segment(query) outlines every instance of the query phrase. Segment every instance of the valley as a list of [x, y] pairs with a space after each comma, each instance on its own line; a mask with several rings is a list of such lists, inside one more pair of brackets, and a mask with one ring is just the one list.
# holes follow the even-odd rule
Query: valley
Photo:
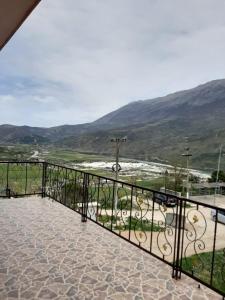
[[[188, 137], [189, 145], [192, 156], [192, 167], [196, 169], [200, 169], [207, 172], [213, 171], [216, 167], [220, 145], [224, 143], [225, 139], [225, 79], [212, 81], [189, 90], [179, 92], [162, 97], [148, 100], [143, 100], [132, 102], [114, 111], [91, 123], [72, 125], [65, 125], [48, 128], [44, 128], [25, 126], [17, 126], [6, 124], [0, 125], [0, 146], [10, 146], [15, 145], [24, 150], [20, 153], [13, 153], [19, 157], [26, 157], [26, 147], [40, 147], [56, 149], [64, 148], [73, 151], [87, 155], [106, 156], [110, 157], [114, 155], [114, 149], [110, 140], [114, 137], [127, 137], [127, 142], [121, 149], [121, 154], [124, 158], [165, 164], [180, 165], [184, 164], [182, 154], [185, 147], [185, 137]], [[63, 159], [62, 151], [56, 151], [55, 156], [59, 156]], [[225, 168], [225, 160], [221, 159], [221, 168]], [[66, 159], [69, 159], [70, 155], [65, 151]]]

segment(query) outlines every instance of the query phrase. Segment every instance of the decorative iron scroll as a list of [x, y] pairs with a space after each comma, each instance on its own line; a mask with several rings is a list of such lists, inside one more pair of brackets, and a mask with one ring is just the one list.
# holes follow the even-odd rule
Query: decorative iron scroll
[[168, 209], [165, 205], [159, 205], [159, 212], [160, 210], [162, 217], [163, 215], [163, 220], [158, 222], [161, 228], [157, 236], [157, 246], [163, 258], [163, 259], [167, 259], [167, 257], [171, 257], [174, 253], [175, 249], [174, 248], [174, 243], [176, 226], [177, 210], [175, 213], [175, 208], [171, 208], [172, 212], [170, 212], [170, 213], [172, 217], [169, 224], [167, 224], [166, 213]]
[[[187, 243], [184, 249], [184, 257], [187, 264], [187, 259], [190, 255], [188, 251], [196, 256], [193, 259], [192, 269], [192, 273], [199, 272], [206, 268], [207, 270], [209, 265], [199, 254], [203, 252], [204, 251], [206, 247], [204, 239], [203, 239], [207, 229], [207, 224], [206, 219], [203, 213], [199, 210], [195, 208], [193, 208], [187, 212], [187, 214], [186, 218], [188, 222], [191, 227], [191, 229], [186, 229], [186, 235]], [[198, 229], [196, 228], [200, 221], [201, 221], [201, 226], [198, 226]], [[189, 226], [186, 227], [189, 228]]]
[[146, 194], [141, 191], [136, 190], [135, 196], [134, 199], [134, 208], [136, 208], [136, 211], [134, 215], [136, 220], [134, 220], [134, 233], [139, 245], [144, 244], [146, 243], [148, 238], [146, 229], [145, 227], [150, 225], [151, 216], [152, 210], [151, 212], [152, 207], [148, 198]]

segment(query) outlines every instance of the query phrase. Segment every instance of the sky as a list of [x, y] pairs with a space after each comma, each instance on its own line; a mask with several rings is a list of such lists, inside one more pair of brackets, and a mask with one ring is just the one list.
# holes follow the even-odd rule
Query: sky
[[148, 99], [169, 94], [173, 92], [194, 87], [211, 80], [225, 78], [225, 0], [94, 0], [46, 0], [42, 0], [26, 21], [0, 53], [0, 124], [9, 124], [48, 127], [66, 124], [77, 124], [90, 122], [133, 101]]

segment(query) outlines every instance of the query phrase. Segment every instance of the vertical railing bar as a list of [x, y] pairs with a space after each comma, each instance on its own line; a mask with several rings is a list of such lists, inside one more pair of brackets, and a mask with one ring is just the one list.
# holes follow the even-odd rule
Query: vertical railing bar
[[57, 185], [59, 198], [59, 202], [62, 203], [63, 201], [62, 196], [63, 198], [62, 191], [62, 184], [63, 172], [63, 168], [61, 167], [59, 167], [58, 172], [58, 177], [59, 179], [57, 181]]
[[180, 198], [180, 206], [179, 215], [178, 232], [177, 247], [176, 264], [176, 279], [179, 279], [180, 277], [180, 269], [179, 265], [180, 257], [180, 245], [181, 229], [182, 212], [182, 208], [183, 202]]
[[129, 224], [129, 239], [130, 241], [131, 233], [131, 224], [132, 216], [133, 202], [133, 185], [131, 188], [131, 198], [130, 202], [131, 200], [130, 205], [130, 209]]
[[56, 182], [56, 200], [59, 201], [60, 201], [59, 196], [59, 166], [57, 166], [57, 170], [56, 173], [57, 171]]
[[99, 207], [99, 200], [100, 186], [100, 177], [98, 177], [98, 185], [97, 196], [97, 200], [96, 215], [96, 222], [98, 222]]
[[42, 194], [42, 183], [43, 169], [43, 162], [39, 162], [38, 169], [38, 175], [39, 173], [38, 178], [38, 185], [37, 192], [38, 194], [40, 190]]
[[79, 209], [81, 212], [81, 216], [83, 212], [83, 206], [84, 190], [84, 176], [85, 176], [84, 172], [80, 171], [80, 173], [79, 171], [80, 175], [78, 179], [79, 189], [79, 195], [78, 193], [77, 198], [79, 201]]
[[43, 165], [42, 176], [42, 198], [45, 197], [46, 197], [46, 177], [47, 167], [47, 163], [45, 162], [41, 163], [43, 164], [42, 167]]
[[46, 197], [47, 183], [48, 169], [48, 163], [46, 162], [44, 162], [44, 171], [45, 169], [44, 176], [44, 184], [45, 182], [44, 189], [44, 196]]
[[[111, 217], [111, 232], [113, 230], [113, 226], [114, 212], [114, 206], [115, 192], [115, 180], [113, 180], [113, 186], [112, 201], [112, 205], [111, 212], [112, 210]], [[115, 223], [116, 221], [117, 215], [115, 218]]]
[[76, 173], [76, 189], [77, 191], [75, 195], [75, 202], [77, 203], [78, 209], [81, 213], [80, 208], [80, 200], [82, 196], [82, 187], [81, 182], [83, 177], [82, 176], [82, 172], [80, 171]]
[[[175, 232], [174, 243], [173, 260], [173, 273], [172, 277], [177, 279], [176, 262], [176, 256], [177, 240], [178, 220], [178, 210], [180, 203], [180, 199], [177, 198], [176, 212], [175, 219]], [[174, 219], [174, 217], [172, 221], [173, 223]]]
[[[121, 199], [118, 198], [119, 192], [118, 192], [121, 188], [122, 190], [124, 185], [122, 182], [122, 185], [118, 187], [118, 182], [116, 179], [116, 194], [117, 192], [116, 201], [117, 199], [116, 206], [116, 218], [115, 223], [116, 221], [116, 227], [117, 225], [118, 206], [118, 202], [119, 204], [120, 202], [119, 212], [119, 235], [121, 235], [121, 223], [122, 211], [122, 207], [123, 209]], [[121, 202], [118, 201], [121, 200], [119, 201]]]
[[92, 218], [92, 214], [90, 212], [89, 207], [89, 203], [91, 208], [92, 207], [93, 209], [93, 198], [94, 200], [93, 195], [94, 195], [93, 192], [92, 188], [93, 176], [92, 174], [88, 174], [87, 177], [87, 191], [86, 189], [87, 196], [86, 207], [86, 211], [87, 217], [88, 215], [91, 220]]
[[73, 201], [73, 210], [76, 211], [76, 196], [77, 182], [77, 172], [75, 169], [74, 180], [74, 186]]
[[[52, 191], [53, 187], [52, 178], [52, 165], [49, 171], [49, 179], [50, 187], [49, 191], [50, 189], [49, 196], [50, 197], [52, 198]], [[61, 200], [60, 198], [60, 202], [61, 204]]]
[[42, 173], [41, 186], [42, 197], [43, 197], [44, 185], [44, 166], [45, 162], [42, 162]]
[[85, 176], [86, 178], [85, 174], [86, 175], [84, 172], [83, 177], [83, 186], [82, 201], [82, 210], [81, 221], [84, 222], [85, 222], [84, 217], [84, 208], [85, 194]]
[[84, 174], [83, 186], [83, 190], [82, 205], [82, 222], [86, 222], [87, 220], [86, 201], [87, 203], [87, 178], [88, 174], [84, 172], [83, 174]]
[[9, 182], [9, 161], [7, 164], [7, 172], [6, 176], [7, 174], [6, 183], [6, 195], [9, 199], [10, 197]]
[[214, 233], [213, 248], [212, 258], [211, 269], [210, 281], [210, 285], [212, 285], [213, 279], [214, 266], [215, 254], [216, 238], [217, 231], [218, 215], [218, 209], [216, 209], [216, 215], [215, 222]]
[[[143, 198], [141, 198], [140, 206], [141, 212], [141, 220], [140, 218], [141, 228], [142, 232], [140, 233], [145, 232], [143, 229], [143, 215], [142, 208], [141, 207]], [[142, 247], [142, 245], [140, 244], [142, 244], [139, 240], [139, 246]], [[143, 195], [143, 187], [141, 190], [141, 194]]]
[[155, 205], [155, 200], [154, 202], [155, 196], [153, 192], [152, 203], [153, 201], [152, 210], [152, 216], [151, 229], [150, 244], [150, 253], [152, 253], [152, 246], [153, 232], [154, 215]]
[[27, 192], [27, 163], [25, 163], [25, 172], [26, 176], [25, 181], [25, 196]]
[[71, 197], [72, 193], [71, 195], [73, 180], [74, 178], [73, 175], [73, 171], [72, 173], [70, 169], [68, 169], [68, 185], [69, 189], [67, 191], [67, 206], [70, 208], [72, 204], [73, 200]]
[[65, 186], [64, 191], [64, 201], [63, 202], [65, 203], [63, 203], [66, 207], [67, 205], [67, 179], [68, 173], [67, 172], [67, 168], [65, 168], [66, 173], [65, 174], [65, 181], [64, 186], [65, 184], [64, 188]]
[[[51, 184], [49, 176], [49, 171], [51, 168], [51, 167], [46, 161], [45, 164], [45, 195], [49, 197], [50, 197], [50, 193], [49, 195], [50, 192]], [[49, 183], [48, 186], [49, 185], [47, 189], [47, 182]], [[48, 196], [46, 192], [48, 191]]]
[[183, 256], [184, 240], [185, 223], [186, 205], [186, 200], [184, 200], [183, 213], [182, 217], [183, 215], [182, 229], [181, 227], [182, 233], [181, 248], [180, 264], [180, 270], [182, 270]]
[[90, 191], [89, 193], [90, 187], [90, 176], [93, 176], [89, 174], [87, 174], [87, 179], [86, 184], [87, 182], [86, 187], [86, 203], [85, 201], [86, 205], [86, 219], [87, 219], [89, 211], [89, 199], [90, 201], [89, 197], [90, 199], [89, 195]]

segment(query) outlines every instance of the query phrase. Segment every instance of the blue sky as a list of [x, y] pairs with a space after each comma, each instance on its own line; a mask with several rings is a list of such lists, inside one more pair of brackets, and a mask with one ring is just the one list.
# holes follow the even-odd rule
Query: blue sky
[[225, 0], [138, 0], [75, 0], [48, 0], [40, 3], [36, 9], [6, 46], [0, 53], [0, 124], [9, 123], [18, 125], [47, 126], [53, 126], [63, 124], [75, 124], [93, 121], [103, 115], [132, 101], [152, 98], [180, 90], [190, 88], [214, 79], [225, 78], [225, 20], [224, 16], [225, 6]]

